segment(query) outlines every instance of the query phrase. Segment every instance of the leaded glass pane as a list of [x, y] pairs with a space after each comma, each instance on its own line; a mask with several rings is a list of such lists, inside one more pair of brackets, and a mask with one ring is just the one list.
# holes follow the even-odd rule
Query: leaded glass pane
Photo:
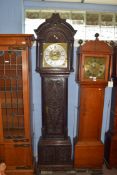
[[2, 115], [3, 128], [3, 132], [4, 138], [8, 139], [19, 138], [24, 137], [24, 112], [23, 95], [22, 68], [22, 51], [0, 51], [0, 94], [1, 104], [0, 104]]

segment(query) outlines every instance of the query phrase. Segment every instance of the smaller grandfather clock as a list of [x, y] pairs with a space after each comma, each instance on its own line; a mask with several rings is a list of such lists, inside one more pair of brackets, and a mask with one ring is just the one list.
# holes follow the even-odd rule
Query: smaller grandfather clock
[[68, 137], [67, 119], [68, 107], [68, 77], [71, 71], [73, 71], [72, 65], [73, 63], [73, 49], [74, 37], [75, 31], [70, 24], [68, 24], [65, 20], [60, 18], [59, 14], [53, 14], [51, 18], [46, 20], [43, 24], [36, 29], [35, 32], [37, 36], [36, 61], [36, 71], [40, 73], [42, 80], [42, 137], [40, 137], [38, 145], [38, 168], [41, 170], [56, 170], [67, 169], [72, 167], [71, 154], [71, 144], [70, 137]]
[[78, 115], [78, 131], [77, 136], [75, 140], [74, 160], [74, 164], [75, 168], [101, 168], [103, 164], [104, 145], [101, 141], [102, 115], [103, 117], [104, 96], [105, 88], [107, 85], [110, 74], [110, 69], [112, 53], [112, 49], [107, 43], [103, 41], [99, 41], [98, 36], [100, 35], [96, 34], [96, 40], [93, 40], [87, 41], [82, 45], [80, 46], [79, 53], [77, 69], [78, 69], [77, 74], [77, 80], [79, 84], [79, 103], [78, 110], [79, 108]]
[[110, 123], [109, 130], [106, 132], [105, 137], [105, 151], [104, 156], [106, 164], [109, 168], [115, 167], [116, 169], [117, 167], [117, 45], [113, 43], [112, 42], [113, 46], [113, 69], [112, 74], [113, 84], [112, 93], [111, 102], [110, 119]]

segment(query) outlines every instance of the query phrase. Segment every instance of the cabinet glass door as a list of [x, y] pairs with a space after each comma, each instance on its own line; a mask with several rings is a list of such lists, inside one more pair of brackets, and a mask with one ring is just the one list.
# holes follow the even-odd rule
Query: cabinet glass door
[[20, 50], [14, 50], [12, 51], [0, 51], [0, 104], [2, 119], [3, 133], [3, 137], [6, 139], [13, 139], [24, 138], [25, 131], [24, 126], [24, 113], [23, 94], [23, 89], [22, 70], [22, 51]]

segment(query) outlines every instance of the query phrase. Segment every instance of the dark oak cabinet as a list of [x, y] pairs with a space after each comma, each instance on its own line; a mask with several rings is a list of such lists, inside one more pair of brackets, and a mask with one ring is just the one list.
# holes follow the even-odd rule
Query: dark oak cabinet
[[30, 53], [31, 41], [33, 37], [32, 35], [22, 35], [14, 34], [10, 35], [9, 34], [5, 35], [0, 35], [0, 157], [1, 161], [5, 162], [7, 167], [7, 174], [13, 175], [16, 174], [33, 174], [33, 170], [32, 153], [31, 132], [30, 125], [30, 106], [29, 75], [29, 59]]
[[60, 18], [59, 14], [52, 14], [52, 17], [48, 19], [41, 25], [35, 30], [37, 36], [36, 51], [36, 71], [40, 73], [42, 82], [42, 112], [42, 135], [39, 140], [38, 145], [38, 170], [59, 170], [68, 169], [72, 167], [71, 151], [72, 149], [70, 137], [68, 135], [67, 117], [68, 115], [68, 78], [71, 71], [73, 71], [73, 46], [75, 30], [65, 20]]

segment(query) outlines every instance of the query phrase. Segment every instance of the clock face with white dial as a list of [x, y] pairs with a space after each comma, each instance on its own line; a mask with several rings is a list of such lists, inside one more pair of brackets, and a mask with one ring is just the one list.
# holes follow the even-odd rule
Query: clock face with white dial
[[43, 46], [43, 51], [44, 49], [43, 56], [43, 67], [49, 67], [66, 68], [67, 66], [67, 43], [44, 43]]

